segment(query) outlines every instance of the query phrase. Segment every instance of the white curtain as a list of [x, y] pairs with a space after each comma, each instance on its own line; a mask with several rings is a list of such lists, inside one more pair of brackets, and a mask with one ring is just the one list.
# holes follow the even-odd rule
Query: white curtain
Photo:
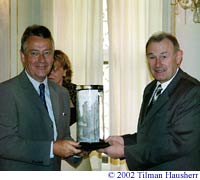
[[54, 0], [54, 35], [56, 44], [56, 48], [64, 50], [69, 56], [72, 62], [74, 74], [73, 75], [73, 81], [77, 84], [88, 84], [86, 85], [95, 84], [102, 84], [103, 78], [102, 79], [103, 73], [102, 65], [103, 67], [102, 49], [103, 45], [102, 32], [102, 0], [58, 0], [60, 1]]
[[[144, 88], [150, 80], [149, 72], [147, 66], [145, 56], [145, 44], [148, 38], [153, 32], [162, 30], [162, 0], [107, 0], [108, 6], [108, 22], [110, 49], [110, 57], [109, 61], [110, 67], [110, 135], [119, 135], [136, 132], [137, 128], [137, 122]], [[113, 169], [122, 169], [126, 168], [123, 162], [111, 160], [111, 166], [113, 163]]]
[[10, 29], [9, 24], [9, 1], [5, 0], [0, 0], [0, 67], [4, 67], [0, 69], [0, 82], [4, 80], [8, 79], [11, 73], [10, 67], [10, 63], [9, 61], [10, 57], [8, 56], [10, 53], [10, 43], [9, 38], [10, 34], [9, 33]]
[[53, 32], [52, 25], [53, 21], [53, 17], [52, 13], [53, 9], [53, 5], [52, 0], [10, 0], [12, 1], [4, 0], [0, 0], [0, 58], [0, 82], [4, 81], [13, 77], [20, 73], [23, 67], [19, 56], [20, 44], [20, 40], [23, 32], [27, 26], [34, 24], [42, 24], [46, 26]]
[[47, 26], [51, 31], [55, 41], [56, 47], [66, 52], [69, 56], [72, 62], [74, 72], [73, 77], [73, 81], [78, 84], [103, 84], [102, 74], [103, 75], [102, 41], [103, 43], [102, 34], [102, 0], [58, 0], [60, 1], [52, 0], [14, 0], [10, 1], [4, 0], [0, 0], [0, 34], [1, 46], [0, 50], [1, 56], [0, 63], [1, 67], [5, 67], [0, 71], [0, 81], [3, 81], [12, 77], [19, 73], [23, 69], [19, 55], [20, 45], [20, 40], [23, 32], [26, 27], [33, 24], [41, 24]]

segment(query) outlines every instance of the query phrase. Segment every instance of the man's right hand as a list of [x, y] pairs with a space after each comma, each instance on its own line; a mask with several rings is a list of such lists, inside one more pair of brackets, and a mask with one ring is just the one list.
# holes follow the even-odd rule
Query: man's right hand
[[112, 136], [108, 137], [105, 141], [109, 143], [110, 145], [109, 147], [97, 150], [98, 152], [107, 154], [110, 157], [115, 159], [118, 158], [124, 158], [124, 141], [122, 137], [120, 136]]
[[54, 142], [53, 145], [53, 151], [54, 155], [61, 156], [59, 157], [66, 158], [73, 155], [78, 154], [82, 152], [79, 148], [78, 150], [79, 144], [79, 142], [77, 142], [70, 140], [58, 140]]

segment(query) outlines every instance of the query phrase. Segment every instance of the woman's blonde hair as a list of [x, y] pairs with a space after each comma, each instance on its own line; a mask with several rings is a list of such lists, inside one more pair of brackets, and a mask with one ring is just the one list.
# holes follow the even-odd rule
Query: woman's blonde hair
[[54, 53], [54, 64], [56, 61], [60, 63], [64, 70], [66, 70], [66, 75], [63, 80], [66, 82], [64, 83], [70, 83], [72, 78], [72, 68], [71, 63], [68, 56], [62, 51], [60, 50], [55, 50]]

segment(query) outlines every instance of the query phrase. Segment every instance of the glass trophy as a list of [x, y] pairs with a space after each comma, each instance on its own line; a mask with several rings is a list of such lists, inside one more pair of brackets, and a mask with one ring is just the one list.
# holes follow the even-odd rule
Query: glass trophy
[[80, 142], [81, 148], [82, 149], [88, 151], [90, 151], [102, 148], [109, 146], [109, 144], [105, 142], [104, 141], [104, 127], [103, 98], [103, 85], [78, 85], [76, 89], [77, 91], [77, 101], [76, 105], [77, 123], [77, 141]]

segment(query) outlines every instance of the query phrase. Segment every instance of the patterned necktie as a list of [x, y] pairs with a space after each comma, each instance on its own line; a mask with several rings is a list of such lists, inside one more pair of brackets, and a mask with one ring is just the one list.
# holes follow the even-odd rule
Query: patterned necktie
[[154, 95], [152, 99], [152, 104], [156, 103], [155, 102], [161, 94], [162, 90], [161, 84], [159, 84], [159, 85], [155, 91]]
[[162, 93], [162, 89], [161, 84], [159, 84], [154, 93], [150, 103], [149, 104], [147, 109], [147, 113], [148, 113], [150, 109], [151, 109], [153, 105], [161, 94]]
[[46, 109], [47, 110], [48, 110], [47, 107], [45, 97], [45, 87], [44, 83], [41, 83], [39, 86], [40, 94], [40, 98], [41, 98], [44, 105]]

